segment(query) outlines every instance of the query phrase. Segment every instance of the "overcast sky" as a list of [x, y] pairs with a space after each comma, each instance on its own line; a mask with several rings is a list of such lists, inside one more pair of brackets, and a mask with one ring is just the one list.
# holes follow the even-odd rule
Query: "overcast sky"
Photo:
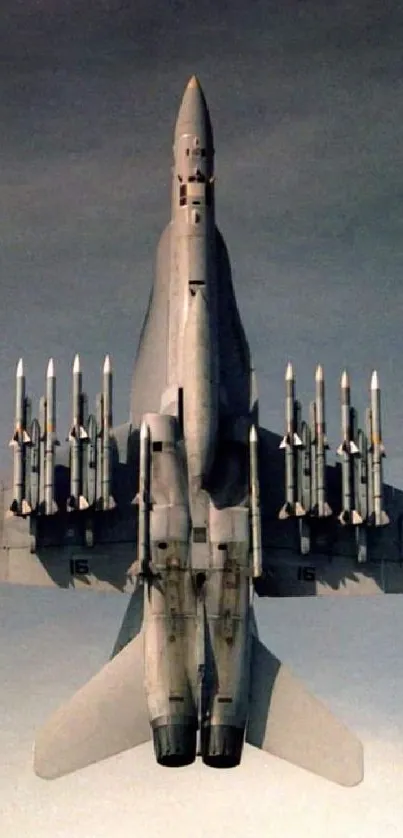
[[[0, 10], [0, 278], [1, 288], [0, 325], [0, 463], [9, 462], [8, 442], [13, 422], [15, 366], [23, 355], [29, 392], [36, 401], [41, 396], [48, 357], [54, 356], [58, 378], [58, 423], [62, 439], [70, 421], [71, 362], [77, 350], [81, 354], [85, 385], [92, 401], [99, 387], [104, 354], [110, 351], [115, 371], [115, 421], [127, 420], [132, 364], [152, 279], [157, 238], [169, 218], [172, 132], [183, 89], [190, 75], [197, 72], [209, 103], [215, 135], [218, 221], [230, 251], [237, 298], [254, 357], [260, 391], [262, 424], [280, 432], [283, 426], [284, 369], [288, 358], [294, 362], [298, 390], [306, 409], [314, 391], [314, 368], [321, 361], [326, 375], [329, 437], [334, 451], [339, 441], [339, 376], [346, 365], [351, 373], [353, 400], [364, 414], [372, 368], [378, 368], [382, 385], [387, 478], [403, 488], [402, 450], [403, 264], [402, 72], [403, 14], [401, 3], [244, 0], [191, 2], [155, 0], [2, 0]], [[105, 660], [125, 606], [124, 599], [64, 598], [62, 593], [3, 592], [0, 647], [10, 682], [0, 690], [4, 702], [3, 765], [0, 781], [10, 796], [6, 809], [7, 836], [100, 836], [120, 833], [133, 835], [140, 806], [142, 829], [135, 834], [202, 835], [200, 811], [210, 817], [205, 834], [224, 835], [233, 817], [234, 835], [263, 834], [274, 822], [282, 835], [312, 834], [315, 816], [320, 836], [399, 834], [384, 828], [386, 812], [399, 816], [402, 749], [396, 738], [397, 714], [389, 723], [390, 673], [383, 676], [384, 699], [370, 705], [364, 724], [344, 681], [339, 620], [334, 617], [330, 656], [338, 667], [340, 692], [335, 698], [367, 738], [371, 735], [369, 779], [360, 791], [342, 792], [262, 757], [248, 756], [246, 766], [230, 777], [192, 769], [175, 780], [155, 770], [150, 754], [139, 765], [133, 754], [47, 789], [30, 777], [28, 746], [34, 725], [43, 715], [26, 690], [35, 692], [35, 670], [44, 681], [55, 670], [65, 696]], [[374, 632], [370, 609], [364, 613], [378, 656], [390, 662], [390, 625], [397, 627], [401, 609], [395, 600], [376, 613], [380, 631]], [[372, 648], [363, 642], [363, 684], [370, 693]], [[316, 677], [317, 656], [306, 656], [311, 679]], [[403, 685], [398, 679], [392, 693], [403, 707]], [[357, 810], [365, 804], [366, 825], [360, 833]], [[77, 612], [82, 622], [82, 648], [73, 622]], [[42, 686], [49, 710], [58, 697]], [[329, 647], [324, 642], [318, 652], [320, 667]], [[383, 726], [389, 730], [389, 745], [382, 744]], [[292, 629], [280, 637], [293, 644]], [[75, 817], [82, 806], [83, 827]], [[176, 826], [169, 832], [166, 812]], [[73, 649], [65, 632], [75, 636]]]

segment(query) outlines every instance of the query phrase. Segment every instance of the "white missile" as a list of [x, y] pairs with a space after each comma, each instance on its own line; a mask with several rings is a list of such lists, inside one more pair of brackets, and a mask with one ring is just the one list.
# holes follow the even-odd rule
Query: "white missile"
[[88, 502], [83, 493], [83, 445], [88, 439], [88, 435], [83, 424], [83, 406], [82, 377], [79, 354], [76, 354], [73, 364], [73, 421], [69, 436], [70, 444], [70, 497], [68, 507], [70, 511], [80, 509], [84, 509], [88, 507]]
[[354, 508], [354, 466], [352, 457], [359, 453], [359, 449], [352, 438], [351, 421], [350, 384], [349, 377], [346, 369], [341, 376], [341, 418], [342, 442], [336, 452], [342, 457], [342, 510], [339, 516], [339, 520], [343, 525], [348, 524], [352, 524], [357, 525], [362, 523], [362, 518], [359, 512]]
[[53, 359], [51, 358], [48, 363], [46, 378], [46, 413], [44, 434], [44, 511], [46, 515], [53, 514], [57, 509], [54, 497], [55, 463], [55, 446], [59, 444], [56, 435], [56, 382]]
[[375, 370], [372, 374], [370, 390], [371, 398], [371, 435], [372, 472], [373, 514], [373, 523], [377, 526], [383, 526], [389, 523], [389, 518], [383, 508], [383, 479], [382, 458], [385, 454], [382, 440], [381, 417], [381, 396], [378, 375]]
[[344, 451], [354, 455], [359, 453], [357, 445], [351, 437], [351, 421], [350, 382], [349, 377], [346, 369], [341, 376], [341, 416], [342, 442], [336, 452], [341, 455]]
[[296, 432], [296, 413], [297, 403], [295, 397], [295, 379], [292, 365], [290, 361], [287, 365], [285, 376], [286, 389], [285, 410], [285, 428], [286, 432], [281, 442], [279, 447], [285, 450], [285, 503], [279, 513], [279, 518], [284, 519], [294, 515], [301, 516], [305, 514], [305, 510], [299, 501], [296, 500], [297, 490], [297, 449], [302, 447], [302, 441]]
[[302, 441], [296, 432], [295, 427], [295, 378], [291, 362], [288, 362], [285, 375], [286, 390], [285, 411], [285, 415], [286, 433], [280, 445], [280, 448], [291, 447], [293, 446], [302, 447]]
[[259, 485], [258, 462], [258, 435], [255, 425], [252, 425], [250, 430], [249, 439], [250, 469], [250, 500], [251, 520], [253, 577], [258, 579], [262, 574], [262, 555], [261, 532], [260, 490]]
[[20, 514], [24, 515], [29, 514], [31, 508], [26, 498], [26, 447], [31, 441], [26, 428], [26, 414], [27, 402], [25, 388], [25, 378], [22, 358], [20, 358], [16, 371], [16, 388], [14, 432], [10, 444], [14, 449], [13, 486], [13, 500], [10, 509], [12, 514]]
[[112, 418], [112, 394], [113, 380], [111, 363], [109, 355], [106, 355], [103, 368], [103, 388], [102, 411], [102, 476], [101, 480], [102, 484], [102, 501], [103, 509], [109, 509], [115, 507], [115, 502], [111, 495], [111, 440]]
[[316, 429], [314, 443], [316, 466], [316, 504], [314, 508], [318, 517], [326, 517], [332, 514], [332, 510], [326, 500], [326, 449], [329, 448], [326, 437], [325, 412], [325, 392], [324, 375], [322, 365], [317, 365], [315, 376], [316, 392], [315, 400], [316, 418]]

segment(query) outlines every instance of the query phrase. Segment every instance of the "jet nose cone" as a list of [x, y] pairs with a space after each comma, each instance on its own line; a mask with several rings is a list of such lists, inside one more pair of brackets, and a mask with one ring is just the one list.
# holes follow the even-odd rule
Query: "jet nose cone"
[[175, 146], [183, 135], [190, 135], [198, 139], [201, 147], [207, 156], [212, 156], [213, 152], [213, 135], [210, 117], [205, 97], [199, 81], [195, 75], [193, 75], [186, 86], [179, 111], [175, 129]]

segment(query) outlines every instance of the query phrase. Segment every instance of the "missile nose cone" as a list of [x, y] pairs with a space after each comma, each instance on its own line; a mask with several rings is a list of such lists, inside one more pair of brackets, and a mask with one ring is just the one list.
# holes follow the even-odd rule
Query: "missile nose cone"
[[344, 370], [341, 377], [341, 389], [348, 389], [350, 386], [350, 382], [348, 372]]
[[109, 354], [106, 354], [103, 369], [103, 373], [106, 374], [110, 374], [112, 371], [111, 362]]
[[16, 376], [17, 378], [21, 378], [24, 376], [23, 361], [23, 360], [24, 359], [20, 358], [17, 365]]
[[292, 366], [291, 362], [288, 362], [286, 369], [285, 379], [286, 381], [290, 381], [294, 380], [293, 366]]
[[79, 354], [76, 354], [73, 364], [73, 374], [78, 374], [80, 371], [80, 359]]
[[190, 77], [186, 90], [190, 89], [195, 88], [197, 87], [201, 89], [201, 87], [198, 79], [196, 75], [192, 75], [191, 79]]
[[379, 390], [379, 383], [378, 374], [376, 370], [374, 370], [371, 377], [371, 389], [372, 391]]
[[47, 372], [47, 378], [52, 378], [55, 376], [54, 369], [54, 363], [53, 358], [50, 358], [48, 363]]
[[315, 378], [316, 382], [320, 382], [324, 381], [324, 378], [323, 367], [319, 364], [316, 369], [315, 376]]

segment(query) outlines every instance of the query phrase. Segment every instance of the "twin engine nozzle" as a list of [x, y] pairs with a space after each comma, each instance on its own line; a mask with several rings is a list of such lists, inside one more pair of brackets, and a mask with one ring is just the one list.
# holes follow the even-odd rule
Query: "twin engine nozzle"
[[241, 761], [244, 737], [244, 729], [228, 725], [212, 725], [207, 723], [203, 724], [200, 733], [200, 752], [198, 752], [197, 743], [198, 724], [196, 719], [186, 724], [177, 724], [170, 722], [163, 724], [153, 724], [153, 739], [156, 758], [159, 764], [168, 767], [178, 767], [188, 765], [195, 761], [196, 756], [201, 756], [204, 763], [210, 767], [219, 768], [225, 768], [236, 767]]

